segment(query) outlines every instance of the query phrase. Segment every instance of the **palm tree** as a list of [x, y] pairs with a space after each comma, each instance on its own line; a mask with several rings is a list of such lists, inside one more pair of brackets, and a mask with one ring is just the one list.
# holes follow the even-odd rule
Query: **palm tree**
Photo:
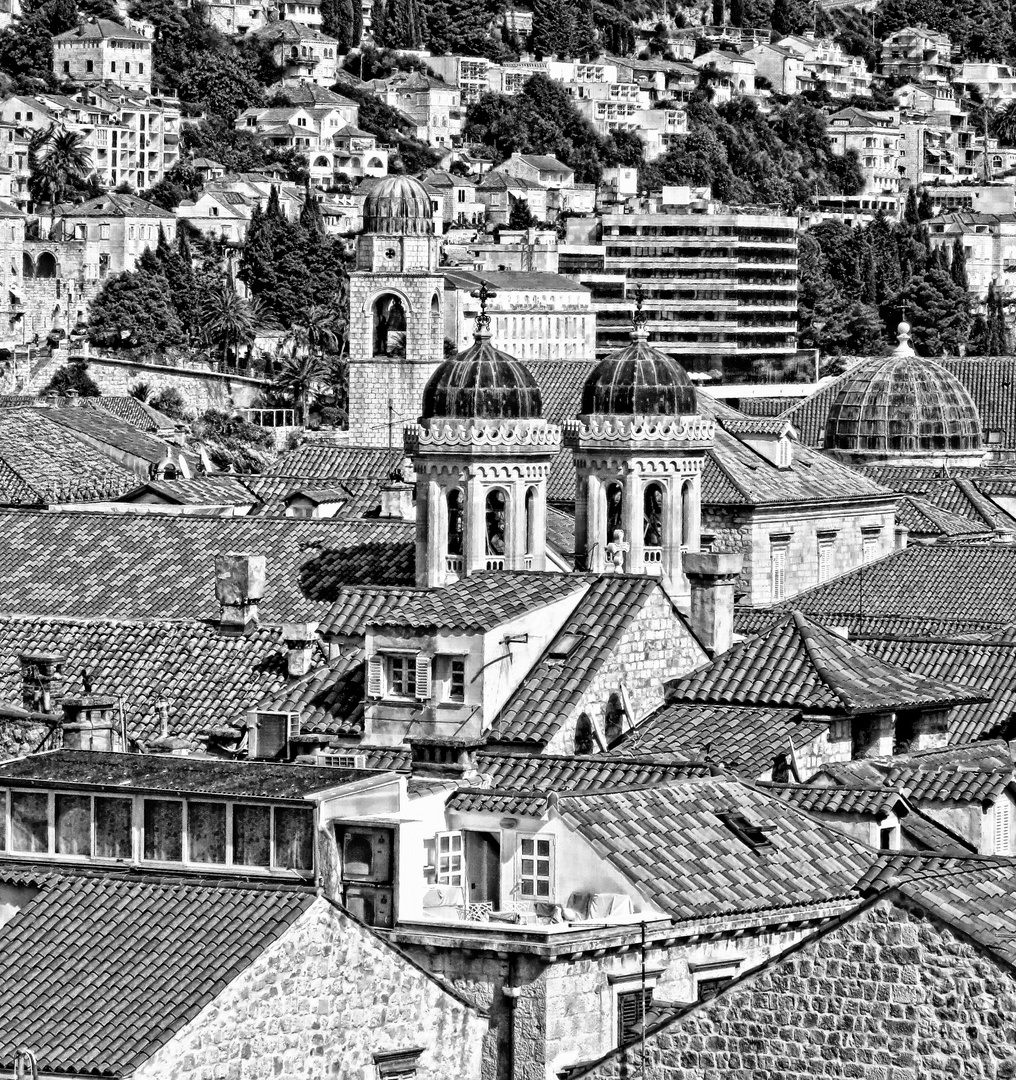
[[276, 385], [291, 394], [300, 410], [302, 427], [307, 425], [310, 395], [315, 385], [328, 380], [332, 372], [332, 364], [322, 356], [315, 356], [309, 350], [303, 353], [290, 355], [284, 360], [276, 377]]
[[991, 122], [991, 131], [1003, 144], [1011, 146], [1016, 145], [1016, 101], [1010, 101], [995, 113]]
[[253, 345], [259, 329], [273, 329], [278, 325], [273, 315], [259, 298], [248, 300], [238, 294], [231, 272], [227, 274], [226, 278], [205, 297], [201, 307], [204, 335], [206, 340], [220, 349], [222, 364], [226, 367], [231, 351], [236, 363], [240, 347]]
[[89, 175], [93, 172], [89, 152], [80, 133], [67, 131], [58, 131], [52, 123], [48, 129], [33, 134], [29, 147], [29, 192], [35, 202], [54, 204], [64, 201], [80, 189]]

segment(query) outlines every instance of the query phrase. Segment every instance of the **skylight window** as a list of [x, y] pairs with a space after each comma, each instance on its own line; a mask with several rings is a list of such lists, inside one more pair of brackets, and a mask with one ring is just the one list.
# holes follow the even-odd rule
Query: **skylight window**
[[548, 655], [550, 660], [563, 661], [571, 654], [582, 639], [582, 635], [571, 633], [565, 633], [560, 636], [550, 648]]
[[718, 815], [724, 825], [740, 840], [754, 850], [774, 846], [769, 834], [775, 831], [776, 826], [756, 820], [751, 820], [745, 814], [735, 813], [728, 813]]

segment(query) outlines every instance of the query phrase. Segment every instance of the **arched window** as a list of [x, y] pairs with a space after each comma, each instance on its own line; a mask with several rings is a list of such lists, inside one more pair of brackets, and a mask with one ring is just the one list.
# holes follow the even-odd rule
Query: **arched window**
[[495, 557], [504, 556], [506, 552], [507, 522], [507, 495], [502, 489], [493, 489], [487, 494], [485, 506], [486, 528], [486, 555]]
[[687, 546], [694, 530], [692, 489], [692, 485], [689, 480], [682, 485], [681, 493], [682, 544]]
[[594, 737], [592, 720], [587, 713], [583, 712], [577, 720], [574, 737], [574, 754], [590, 754], [594, 753]]
[[28, 253], [23, 253], [23, 278], [28, 279], [34, 278], [35, 274], [35, 265], [31, 257]]
[[461, 488], [454, 488], [447, 493], [448, 531], [448, 543], [447, 554], [459, 556], [463, 553], [463, 495]]
[[366, 162], [365, 168], [370, 169], [382, 169], [384, 166], [381, 160], [377, 158], [371, 158]]
[[644, 546], [649, 547], [662, 547], [663, 529], [664, 491], [660, 484], [652, 483], [646, 486], [644, 493], [644, 538]]
[[605, 490], [606, 502], [606, 535], [603, 543], [608, 543], [612, 541], [617, 530], [623, 530], [624, 525], [623, 510], [623, 489], [621, 484], [616, 482], [607, 483]]
[[314, 165], [318, 168], [330, 168], [330, 163], [327, 157], [323, 156], [319, 156], [315, 161]]
[[38, 256], [35, 276], [39, 278], [55, 278], [57, 275], [57, 267], [56, 260], [53, 254], [49, 252], [43, 252]]
[[526, 526], [526, 554], [530, 555], [535, 553], [537, 547], [536, 522], [537, 488], [531, 487], [526, 491], [525, 504]]
[[605, 711], [604, 734], [609, 748], [623, 733], [625, 711], [620, 696], [616, 693], [612, 693], [608, 700]]
[[401, 298], [391, 295], [378, 297], [373, 307], [374, 345], [373, 356], [405, 356], [406, 314]]

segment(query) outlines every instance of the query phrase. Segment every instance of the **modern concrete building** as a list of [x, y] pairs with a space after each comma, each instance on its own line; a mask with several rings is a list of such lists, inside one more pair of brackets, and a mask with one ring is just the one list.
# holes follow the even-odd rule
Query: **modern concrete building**
[[642, 289], [650, 339], [655, 347], [678, 360], [690, 372], [708, 381], [739, 386], [813, 380], [813, 367], [802, 368], [797, 346], [797, 218], [766, 211], [730, 208], [709, 201], [707, 193], [685, 188], [665, 188], [661, 197], [641, 213], [608, 213], [590, 231], [589, 242], [561, 245], [559, 269], [591, 288], [597, 319], [597, 355], [619, 347], [629, 334], [631, 304], [638, 288]]

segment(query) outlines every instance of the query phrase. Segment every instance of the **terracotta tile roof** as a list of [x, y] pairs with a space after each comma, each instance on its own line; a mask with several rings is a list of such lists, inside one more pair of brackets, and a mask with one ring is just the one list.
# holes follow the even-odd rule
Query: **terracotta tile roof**
[[364, 477], [376, 479], [383, 478], [402, 461], [404, 454], [400, 446], [390, 451], [383, 448], [365, 448], [309, 442], [287, 453], [281, 454], [267, 471], [266, 475], [309, 478], [335, 477], [350, 478]]
[[148, 492], [160, 495], [168, 502], [178, 505], [243, 505], [254, 504], [257, 498], [252, 491], [240, 478], [227, 475], [212, 475], [173, 480], [150, 480], [140, 485], [124, 497], [121, 501], [127, 501], [133, 496]]
[[943, 640], [920, 636], [909, 639], [868, 637], [859, 640], [865, 650], [885, 662], [939, 678], [976, 685], [990, 695], [990, 701], [956, 706], [952, 711], [949, 728], [950, 742], [956, 744], [971, 742], [979, 739], [1004, 736], [1016, 711], [1016, 634], [1010, 631], [987, 641], [967, 640]]
[[11, 506], [38, 506], [50, 503], [97, 501], [116, 497], [137, 484], [137, 474], [112, 460], [103, 451], [88, 444], [49, 417], [52, 410], [18, 409], [4, 410], [0, 433], [0, 504]]
[[858, 646], [807, 620], [799, 611], [793, 611], [765, 635], [740, 642], [704, 668], [668, 685], [668, 701], [797, 708], [810, 712], [842, 714], [981, 700], [985, 697], [978, 689], [911, 673], [878, 660]]
[[770, 708], [746, 706], [724, 706], [696, 703], [668, 703], [651, 713], [626, 736], [617, 752], [648, 753], [673, 753], [706, 760], [729, 768], [745, 777], [756, 777], [768, 772], [776, 754], [789, 752], [790, 742], [798, 747], [825, 732], [828, 722], [808, 720], [797, 708]]
[[165, 429], [174, 430], [178, 422], [149, 405], [138, 400], [129, 395], [114, 395], [84, 400], [88, 406], [102, 409], [144, 431], [153, 433]]
[[469, 576], [440, 589], [374, 589], [344, 588], [320, 625], [319, 632], [325, 635], [361, 634], [366, 624], [421, 627], [442, 626], [464, 629], [485, 630], [588, 588], [590, 579], [580, 575], [523, 571], [488, 571]]
[[654, 578], [605, 575], [594, 580], [552, 643], [519, 685], [493, 722], [488, 738], [492, 742], [539, 744], [548, 742], [577, 705], [602, 666], [611, 656], [631, 624], [660, 585]]
[[975, 852], [976, 848], [963, 837], [947, 827], [941, 822], [925, 814], [919, 807], [910, 806], [910, 810], [900, 823], [901, 839], [901, 846], [908, 849], [933, 851], [944, 854], [948, 853], [961, 855]]
[[130, 1073], [212, 1000], [314, 902], [314, 893], [266, 882], [254, 887], [129, 880], [117, 876], [66, 874], [53, 877], [0, 931], [0, 1065], [10, 1071], [14, 1048], [27, 1044], [37, 1053], [40, 1072], [118, 1076]]
[[285, 498], [296, 491], [320, 491], [326, 483], [337, 492], [342, 502], [340, 512], [344, 518], [372, 516], [377, 518], [380, 505], [380, 489], [385, 477], [321, 477], [285, 476], [273, 474], [244, 477], [245, 482], [257, 495], [262, 504], [255, 512], [261, 514], [282, 516], [285, 512]]
[[[175, 220], [175, 214], [134, 195], [112, 192], [108, 192], [96, 198], [81, 204], [64, 204], [56, 208], [57, 215], [70, 219], [83, 217], [156, 218]], [[132, 36], [133, 32], [127, 31]]]
[[972, 629], [1005, 628], [1016, 619], [1016, 544], [946, 545], [912, 545], [795, 596], [778, 610], [785, 611], [792, 607], [827, 625], [848, 625], [854, 634], [874, 630], [883, 633], [901, 632], [898, 627], [926, 628], [926, 633], [943, 635], [953, 625], [955, 635]]
[[[766, 792], [734, 780], [706, 779], [675, 782], [661, 787], [613, 792], [559, 795], [557, 811], [619, 871], [664, 912], [676, 919], [690, 919], [738, 912], [758, 912], [797, 905], [823, 903], [855, 895], [857, 881], [868, 869], [875, 855], [836, 829], [821, 824]], [[762, 843], [751, 843], [753, 828], [761, 829]], [[739, 827], [739, 818], [752, 831], [747, 834]]]
[[596, 790], [621, 786], [644, 785], [675, 779], [708, 776], [714, 771], [708, 764], [683, 760], [674, 755], [658, 754], [623, 755], [614, 752], [594, 755], [536, 755], [480, 751], [476, 757], [476, 770], [489, 779], [491, 789], [538, 791], [555, 791]]
[[127, 40], [150, 43], [143, 35], [112, 20], [101, 18], [96, 18], [83, 21], [73, 28], [54, 37], [55, 41], [67, 42], [104, 39]]
[[154, 754], [112, 753], [63, 749], [0, 763], [0, 784], [11, 782], [21, 786], [72, 787], [229, 796], [294, 800], [302, 800], [306, 795], [372, 775], [364, 771], [316, 766]]
[[904, 880], [947, 873], [1008, 868], [1016, 865], [1016, 861], [1010, 857], [988, 856], [966, 853], [961, 855], [902, 851], [893, 853], [881, 853], [859, 882], [859, 888], [862, 893], [882, 891]]
[[897, 886], [901, 894], [950, 924], [959, 928], [982, 945], [1012, 964], [1016, 964], [1016, 861], [1010, 861], [1008, 865], [980, 866], [906, 879]]
[[306, 520], [192, 515], [9, 511], [0, 511], [0, 612], [104, 618], [218, 618], [219, 608], [214, 593], [214, 555], [224, 552], [242, 551], [267, 555], [267, 589], [259, 611], [263, 623], [276, 623], [289, 618], [318, 617], [331, 605], [344, 585], [371, 582], [405, 583], [414, 580], [415, 525], [391, 521]]
[[360, 648], [349, 648], [342, 657], [316, 668], [298, 681], [284, 686], [258, 703], [258, 708], [270, 711], [298, 711], [300, 715], [300, 734], [357, 735], [363, 731], [364, 671], [364, 651]]
[[[44, 412], [45, 419], [62, 426], [80, 436], [154, 464], [164, 459], [170, 447], [166, 441], [140, 429], [131, 423], [102, 408], [72, 406], [64, 407], [46, 408]], [[198, 461], [197, 456], [184, 449], [182, 453], [196, 466]], [[181, 452], [180, 447], [173, 447], [174, 455]]]
[[855, 814], [880, 818], [892, 812], [905, 801], [898, 788], [873, 789], [868, 787], [814, 786], [798, 784], [779, 784], [760, 782], [759, 787], [765, 792], [781, 799], [807, 813], [830, 815]]
[[907, 527], [911, 539], [982, 535], [990, 533], [993, 529], [987, 523], [957, 514], [937, 506], [926, 499], [915, 496], [906, 496], [897, 499], [895, 522], [897, 527]]
[[860, 760], [824, 766], [814, 778], [820, 783], [829, 782], [838, 785], [904, 789], [911, 803], [992, 803], [1014, 780], [1014, 767], [1007, 742], [1000, 740], [985, 742], [886, 758]]
[[500, 791], [467, 788], [454, 791], [446, 802], [446, 810], [453, 812], [468, 812], [472, 811], [532, 817], [540, 817], [546, 810], [551, 792], [543, 791]]
[[1016, 493], [1016, 470], [1003, 473], [1000, 466], [987, 466], [980, 468], [951, 468], [947, 471], [939, 468], [873, 466], [857, 469], [865, 476], [891, 490], [904, 494], [919, 497], [940, 510], [971, 520], [988, 529], [1016, 530], [1016, 519], [992, 500], [993, 495], [1012, 496]]
[[287, 681], [279, 633], [277, 629], [261, 629], [243, 639], [224, 637], [211, 625], [199, 622], [130, 622], [105, 620], [0, 616], [0, 703], [22, 706], [19, 655], [30, 652], [49, 652], [65, 657], [64, 681], [65, 693], [82, 693], [81, 671], [88, 670], [94, 692], [122, 698], [128, 733], [145, 741], [158, 735], [161, 727], [155, 704], [161, 695], [170, 702], [171, 733], [189, 739], [221, 729], [240, 733], [248, 711], [262, 697], [281, 691]]

